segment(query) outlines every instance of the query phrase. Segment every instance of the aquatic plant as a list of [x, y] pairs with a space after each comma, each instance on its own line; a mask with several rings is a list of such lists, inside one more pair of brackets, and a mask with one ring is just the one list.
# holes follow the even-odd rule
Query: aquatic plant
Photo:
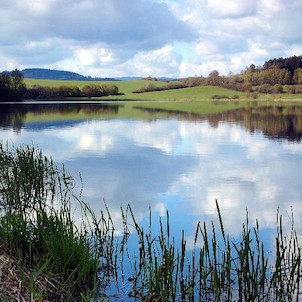
[[[98, 287], [100, 279], [100, 269], [106, 267], [106, 263], [111, 261], [113, 256], [112, 249], [112, 227], [109, 220], [98, 220], [89, 208], [77, 198], [73, 194], [74, 183], [72, 178], [63, 167], [59, 169], [50, 158], [43, 156], [40, 150], [26, 146], [15, 149], [6, 148], [0, 144], [0, 246], [8, 250], [24, 266], [24, 270], [31, 269], [35, 271], [35, 279], [45, 273], [55, 286], [51, 292], [44, 289], [35, 289], [35, 280], [25, 280], [25, 283], [32, 282], [31, 294], [35, 293], [51, 300], [73, 301], [82, 296], [95, 296], [98, 292]], [[81, 223], [77, 223], [73, 216], [74, 206], [77, 205], [82, 214]]]
[[[258, 220], [253, 228], [249, 226], [248, 210], [246, 214], [246, 220], [243, 224], [240, 239], [231, 239], [225, 232], [218, 202], [216, 201], [217, 212], [219, 220], [218, 228], [212, 221], [209, 227], [204, 221], [197, 224], [193, 250], [187, 250], [185, 237], [182, 231], [180, 245], [176, 246], [174, 237], [170, 235], [169, 213], [167, 211], [165, 228], [161, 217], [159, 218], [160, 232], [156, 235], [152, 234], [152, 228], [151, 209], [148, 232], [136, 222], [135, 215], [129, 206], [128, 209], [138, 236], [139, 254], [138, 259], [134, 264], [133, 288], [129, 295], [142, 299], [158, 299], [154, 301], [298, 301], [300, 296], [301, 270], [301, 250], [296, 233], [293, 226], [289, 234], [283, 234], [282, 221], [282, 216], [277, 212], [275, 257], [270, 257], [261, 239], [261, 235]], [[202, 246], [198, 245], [201, 238]]]
[[[276, 218], [275, 255], [268, 254], [258, 221], [251, 227], [247, 210], [239, 238], [231, 238], [225, 230], [218, 202], [216, 201], [218, 223], [199, 222], [196, 226], [193, 249], [189, 249], [184, 231], [179, 234], [180, 242], [171, 233], [169, 211], [155, 223], [150, 207], [148, 226], [140, 226], [130, 205], [125, 208], [121, 207], [121, 213], [124, 236], [116, 236], [113, 220], [110, 214], [110, 210], [105, 204], [105, 210], [95, 213], [80, 197], [74, 195], [75, 182], [63, 167], [59, 169], [50, 158], [44, 156], [40, 150], [27, 146], [11, 149], [0, 144], [0, 247], [10, 253], [21, 265], [22, 270], [18, 270], [19, 284], [28, 289], [24, 300], [38, 298], [53, 301], [89, 301], [96, 300], [102, 292], [106, 298], [106, 286], [116, 282], [124, 282], [119, 274], [123, 273], [123, 264], [128, 260], [132, 265], [131, 277], [125, 282], [130, 282], [129, 300], [156, 301], [298, 301], [301, 296], [300, 290], [301, 276], [301, 248], [291, 215], [292, 225], [289, 233], [284, 233], [282, 216], [278, 211]], [[131, 225], [137, 239], [137, 250], [132, 254], [128, 247]], [[6, 293], [1, 292], [0, 299], [8, 300], [13, 297]], [[78, 213], [82, 213], [77, 221], [74, 216], [75, 206]]]

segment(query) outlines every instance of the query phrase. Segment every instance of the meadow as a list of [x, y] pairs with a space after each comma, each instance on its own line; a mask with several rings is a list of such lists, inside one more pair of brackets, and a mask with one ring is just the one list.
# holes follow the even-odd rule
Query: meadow
[[[62, 85], [71, 86], [78, 86], [81, 90], [85, 85], [100, 84], [106, 84], [104, 83], [115, 85], [119, 88], [120, 96], [111, 96], [98, 98], [98, 100], [110, 100], [121, 101], [125, 100], [129, 101], [134, 100], [165, 101], [200, 101], [209, 100], [214, 96], [225, 96], [229, 98], [236, 96], [241, 100], [250, 100], [254, 99], [254, 95], [214, 86], [202, 86], [170, 90], [139, 93], [133, 93], [133, 91], [152, 85], [159, 87], [165, 86], [167, 82], [148, 80], [118, 81], [99, 82], [93, 81], [67, 81], [49, 80], [23, 79], [28, 88], [32, 87], [34, 85], [53, 87], [57, 87]], [[257, 100], [271, 101], [286, 100], [301, 100], [302, 96], [295, 94], [258, 94]]]

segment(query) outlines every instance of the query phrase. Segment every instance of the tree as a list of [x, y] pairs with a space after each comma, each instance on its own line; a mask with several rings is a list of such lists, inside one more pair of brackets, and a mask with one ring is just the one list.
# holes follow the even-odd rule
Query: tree
[[298, 68], [300, 69], [296, 69], [294, 75], [293, 80], [294, 84], [298, 84], [298, 85], [302, 84], [302, 68]]
[[25, 92], [26, 91], [26, 87], [24, 83], [23, 82], [23, 74], [17, 69], [16, 69], [12, 71], [10, 75], [11, 81], [11, 92], [13, 99], [18, 100], [20, 100], [22, 96]]
[[219, 86], [221, 85], [223, 81], [221, 76], [220, 76], [218, 71], [216, 70], [212, 70], [214, 71], [211, 71], [208, 77], [208, 85]]
[[9, 100], [10, 96], [10, 78], [7, 74], [1, 73], [0, 74], [0, 101], [5, 101]]

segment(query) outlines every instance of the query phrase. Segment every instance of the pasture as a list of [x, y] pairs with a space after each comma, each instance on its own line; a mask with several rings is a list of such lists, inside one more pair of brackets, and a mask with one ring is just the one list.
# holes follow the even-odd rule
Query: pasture
[[[283, 101], [300, 102], [302, 99], [302, 95], [296, 94], [255, 94], [237, 91], [215, 86], [202, 86], [178, 89], [173, 89], [169, 90], [138, 93], [133, 93], [133, 91], [150, 86], [161, 87], [167, 85], [167, 83], [162, 81], [141, 80], [125, 81], [106, 81], [102, 82], [98, 81], [84, 81], [52, 80], [30, 79], [27, 78], [23, 80], [28, 88], [36, 85], [52, 87], [67, 86], [76, 86], [81, 89], [86, 85], [110, 84], [115, 85], [118, 87], [120, 95], [94, 98], [90, 100], [103, 101], [156, 101], [169, 102], [173, 101], [172, 110], [183, 110], [188, 105], [187, 102], [190, 102], [189, 107], [195, 112], [196, 108], [198, 113], [200, 104], [193, 104], [191, 102], [202, 101], [211, 101], [213, 96], [225, 97], [228, 102], [235, 102], [233, 103], [244, 101], [252, 102], [257, 101], [276, 102]], [[161, 105], [157, 104], [155, 108], [166, 108], [166, 105], [162, 104]], [[144, 104], [147, 106], [155, 106]], [[171, 105], [168, 105], [170, 110]]]

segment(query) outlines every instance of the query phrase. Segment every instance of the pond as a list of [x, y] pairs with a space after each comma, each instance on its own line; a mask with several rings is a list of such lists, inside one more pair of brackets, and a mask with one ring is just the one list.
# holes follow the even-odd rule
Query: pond
[[168, 209], [172, 232], [180, 241], [181, 230], [185, 231], [188, 248], [193, 247], [196, 226], [198, 221], [217, 221], [216, 199], [219, 205], [226, 232], [235, 238], [239, 235], [246, 218], [246, 208], [251, 225], [258, 219], [264, 239], [269, 245], [268, 252], [273, 249], [274, 239], [271, 235], [275, 233], [277, 211], [285, 216], [284, 225], [291, 227], [291, 212], [296, 217], [295, 228], [298, 234], [302, 234], [302, 185], [301, 169], [302, 165], [302, 107], [281, 105], [267, 106], [256, 104], [246, 107], [241, 107], [212, 114], [195, 114], [176, 111], [160, 110], [133, 106], [133, 113], [123, 114], [123, 105], [117, 104], [64, 105], [52, 104], [44, 105], [1, 105], [0, 142], [15, 146], [26, 144], [40, 147], [45, 155], [50, 155], [56, 162], [63, 163], [74, 176], [80, 188], [80, 177], [83, 183], [82, 199], [88, 202], [94, 211], [104, 208], [105, 201], [115, 222], [116, 226], [122, 228], [120, 206], [130, 204], [138, 222], [143, 224], [148, 220], [150, 207], [153, 214], [164, 217]]

